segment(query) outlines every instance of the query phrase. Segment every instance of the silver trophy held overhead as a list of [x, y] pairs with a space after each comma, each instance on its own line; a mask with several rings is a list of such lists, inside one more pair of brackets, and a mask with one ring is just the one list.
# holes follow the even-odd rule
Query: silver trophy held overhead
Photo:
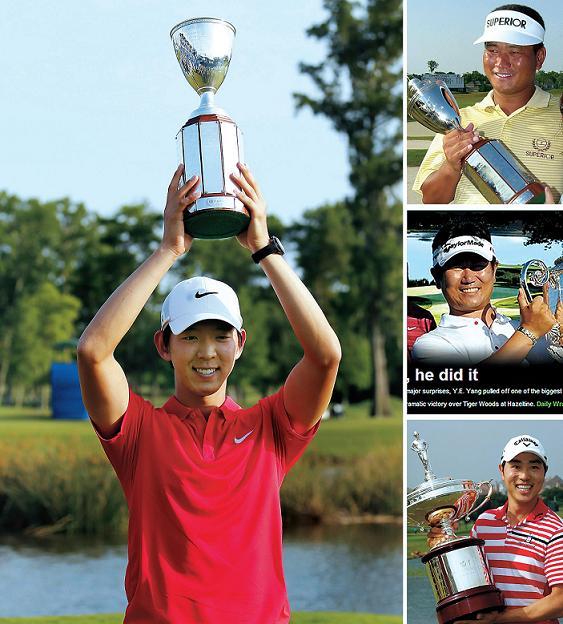
[[[483, 138], [473, 145], [472, 149], [463, 159], [462, 170], [465, 175], [490, 204], [545, 204], [545, 188], [501, 141]], [[440, 80], [420, 79], [412, 78], [408, 84], [408, 100], [407, 113], [414, 119], [434, 132], [445, 134], [452, 130], [462, 130], [460, 112], [456, 100], [445, 83]]]
[[179, 158], [185, 167], [182, 184], [195, 175], [199, 175], [201, 196], [184, 213], [185, 231], [196, 238], [213, 239], [228, 238], [246, 229], [250, 220], [248, 212], [235, 194], [238, 189], [230, 178], [230, 174], [239, 174], [236, 164], [244, 161], [241, 130], [225, 111], [215, 105], [214, 96], [224, 80], [230, 64], [235, 33], [234, 25], [221, 19], [201, 17], [188, 20], [175, 25], [170, 34], [176, 56], [186, 80], [201, 98], [199, 107], [194, 110], [176, 136]]
[[[472, 481], [447, 478], [437, 478], [432, 471], [428, 458], [428, 443], [420, 438], [419, 433], [415, 432], [411, 448], [418, 454], [424, 469], [424, 481], [407, 495], [407, 522], [409, 526], [427, 530], [432, 527], [442, 527], [444, 538], [421, 558], [432, 586], [437, 605], [436, 610], [438, 623], [449, 624], [456, 620], [473, 618], [477, 613], [503, 609], [504, 604], [500, 591], [494, 585], [483, 550], [484, 540], [471, 537], [456, 537], [453, 527], [453, 523], [482, 507], [490, 498], [492, 487], [489, 481], [476, 483]], [[476, 504], [480, 495], [484, 496], [482, 503]]]
[[[563, 257], [557, 260], [555, 266], [549, 269], [543, 261], [537, 259], [533, 259], [526, 262], [522, 267], [520, 275], [520, 285], [524, 289], [528, 302], [531, 302], [535, 294], [540, 294], [539, 292], [531, 293], [530, 287], [537, 289], [543, 289], [544, 285], [548, 283], [548, 304], [554, 315], [558, 303], [563, 301]], [[561, 338], [562, 334], [560, 325], [557, 322], [546, 335], [548, 353], [559, 363], [563, 363], [563, 347], [561, 344]]]

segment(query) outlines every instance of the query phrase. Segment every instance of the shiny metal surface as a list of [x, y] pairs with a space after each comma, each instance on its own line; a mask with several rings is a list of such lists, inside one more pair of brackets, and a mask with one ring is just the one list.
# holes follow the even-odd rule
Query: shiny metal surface
[[[554, 267], [550, 268], [542, 261], [538, 259], [533, 259], [526, 262], [522, 267], [520, 275], [520, 284], [524, 290], [528, 301], [532, 301], [533, 296], [541, 293], [537, 291], [533, 293], [530, 290], [530, 286], [540, 289], [546, 284], [548, 284], [548, 302], [551, 310], [555, 313], [558, 302], [563, 301], [563, 259], [559, 259]], [[561, 362], [563, 359], [563, 349], [561, 346], [561, 327], [555, 324], [552, 329], [545, 335], [548, 343], [548, 351], [555, 360]]]
[[424, 470], [424, 475], [425, 481], [434, 480], [436, 477], [431, 468], [427, 452], [428, 444], [425, 440], [421, 439], [420, 435], [416, 430], [413, 435], [414, 439], [412, 443], [410, 449], [416, 452], [423, 466]]
[[481, 490], [481, 485], [469, 480], [436, 479], [431, 481], [424, 482], [407, 495], [407, 521], [410, 526], [428, 527], [427, 516], [434, 511], [446, 508], [452, 508], [453, 512], [450, 518], [452, 522], [469, 514]]
[[492, 578], [487, 566], [482, 547], [476, 544], [461, 546], [465, 538], [461, 538], [459, 542], [461, 547], [433, 557], [426, 563], [426, 571], [431, 583], [436, 601], [440, 601], [459, 592], [483, 586], [494, 586]]
[[200, 96], [204, 92], [216, 92], [224, 81], [230, 64], [235, 33], [235, 27], [228, 22], [217, 18], [194, 18], [177, 24], [170, 33], [175, 53], [183, 73], [188, 82]]
[[461, 124], [459, 108], [451, 92], [445, 83], [440, 80], [422, 80], [414, 78], [408, 81], [408, 98], [407, 113], [414, 119], [434, 132], [445, 134], [445, 133], [455, 129], [461, 129]]
[[237, 126], [231, 121], [222, 120], [208, 121], [199, 120], [194, 123], [184, 126], [175, 139], [180, 143], [180, 154], [185, 167], [184, 178], [189, 180], [194, 174], [200, 177], [200, 188], [202, 195], [189, 209], [190, 213], [201, 210], [225, 208], [242, 212], [243, 204], [234, 196], [235, 186], [230, 179], [231, 173], [238, 173], [236, 162], [244, 162], [244, 157], [242, 141], [242, 134]]
[[[463, 164], [463, 172], [466, 176], [489, 203], [502, 204], [513, 202], [517, 204], [535, 203], [539, 198], [531, 191], [522, 191], [526, 186], [537, 181], [535, 177], [514, 155], [501, 141], [487, 139], [485, 143], [472, 152]], [[443, 81], [412, 78], [408, 84], [408, 98], [407, 113], [414, 119], [434, 132], [445, 134], [453, 129], [462, 130], [460, 112], [454, 96]]]
[[535, 177], [523, 164], [519, 162], [503, 143], [497, 140], [489, 140], [473, 152], [465, 161], [463, 167], [463, 172], [479, 191], [490, 203], [503, 204], [509, 203], [515, 195], [521, 191], [528, 185], [535, 181]]

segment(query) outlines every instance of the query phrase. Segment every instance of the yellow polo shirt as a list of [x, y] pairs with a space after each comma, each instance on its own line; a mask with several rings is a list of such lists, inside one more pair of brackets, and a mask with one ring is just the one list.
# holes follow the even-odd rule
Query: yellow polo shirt
[[[493, 100], [493, 91], [489, 92], [483, 100], [472, 106], [460, 109], [463, 128], [472, 122], [476, 129], [483, 137], [501, 140], [530, 171], [543, 183], [547, 184], [554, 190], [556, 204], [563, 193], [563, 125], [558, 96], [552, 95], [536, 86], [534, 94], [525, 106], [507, 116]], [[420, 188], [428, 176], [439, 168], [445, 161], [442, 134], [436, 134], [420, 167], [412, 189], [422, 195]], [[487, 204], [486, 200], [463, 174], [457, 186], [452, 203], [467, 204]]]

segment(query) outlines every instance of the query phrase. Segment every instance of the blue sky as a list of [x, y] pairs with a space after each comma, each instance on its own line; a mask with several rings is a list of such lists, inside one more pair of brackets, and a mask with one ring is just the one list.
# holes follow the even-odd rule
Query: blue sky
[[294, 90], [314, 94], [312, 83], [298, 72], [299, 61], [319, 62], [324, 56], [324, 46], [305, 36], [306, 28], [325, 19], [321, 0], [273, 4], [252, 0], [236, 3], [219, 0], [192, 0], [188, 2], [169, 0], [54, 0], [48, 1], [21, 0], [0, 3], [0, 73], [3, 85], [2, 112], [0, 119], [0, 189], [24, 198], [35, 197], [45, 200], [68, 196], [103, 214], [111, 214], [121, 205], [146, 199], [155, 209], [162, 210], [168, 183], [177, 164], [174, 136], [200, 101], [183, 76], [174, 54], [168, 31], [177, 23], [194, 16], [222, 17], [234, 23], [237, 33], [230, 70], [216, 100], [236, 121], [245, 135], [246, 158], [262, 187], [271, 211], [288, 223], [309, 208], [340, 199], [349, 192], [346, 143], [326, 121], [307, 112], [295, 113], [292, 96]]
[[[495, 8], [508, 3], [501, 0], [471, 0], [471, 2], [446, 0], [407, 0], [407, 38], [408, 42], [407, 69], [408, 73], [422, 73], [428, 71], [427, 61], [433, 59], [439, 63], [438, 71], [462, 73], [475, 70], [482, 71], [482, 45], [472, 45], [482, 33], [486, 15]], [[537, 10], [542, 16], [546, 25], [546, 34], [545, 43], [548, 55], [543, 69], [561, 71], [563, 67], [563, 21], [561, 17], [561, 2], [557, 0], [524, 0], [519, 4], [525, 4]]]
[[511, 420], [457, 420], [437, 421], [409, 419], [406, 425], [407, 487], [414, 487], [423, 481], [424, 475], [421, 462], [415, 452], [411, 451], [409, 447], [413, 439], [413, 432], [417, 430], [428, 443], [428, 456], [434, 473], [439, 477], [470, 479], [475, 481], [493, 479], [499, 481], [498, 466], [502, 450], [509, 438], [522, 434], [531, 435], [539, 439], [545, 447], [549, 462], [548, 477], [558, 475], [563, 478], [563, 456], [560, 451], [560, 442], [563, 437], [563, 422], [554, 420], [544, 421], [536, 419], [532, 421], [527, 417], [509, 417]]

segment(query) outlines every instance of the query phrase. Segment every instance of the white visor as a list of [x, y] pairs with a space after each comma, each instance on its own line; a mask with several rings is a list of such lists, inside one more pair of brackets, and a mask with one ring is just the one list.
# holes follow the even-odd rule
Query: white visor
[[490, 261], [496, 256], [491, 242], [476, 236], [469, 236], [465, 235], [450, 239], [445, 243], [433, 252], [433, 267], [442, 267], [453, 257], [462, 253], [474, 253]]
[[525, 14], [516, 11], [504, 10], [490, 12], [485, 19], [484, 31], [481, 37], [476, 40], [474, 44], [489, 42], [499, 42], [522, 46], [534, 45], [544, 42], [545, 30], [537, 21]]

